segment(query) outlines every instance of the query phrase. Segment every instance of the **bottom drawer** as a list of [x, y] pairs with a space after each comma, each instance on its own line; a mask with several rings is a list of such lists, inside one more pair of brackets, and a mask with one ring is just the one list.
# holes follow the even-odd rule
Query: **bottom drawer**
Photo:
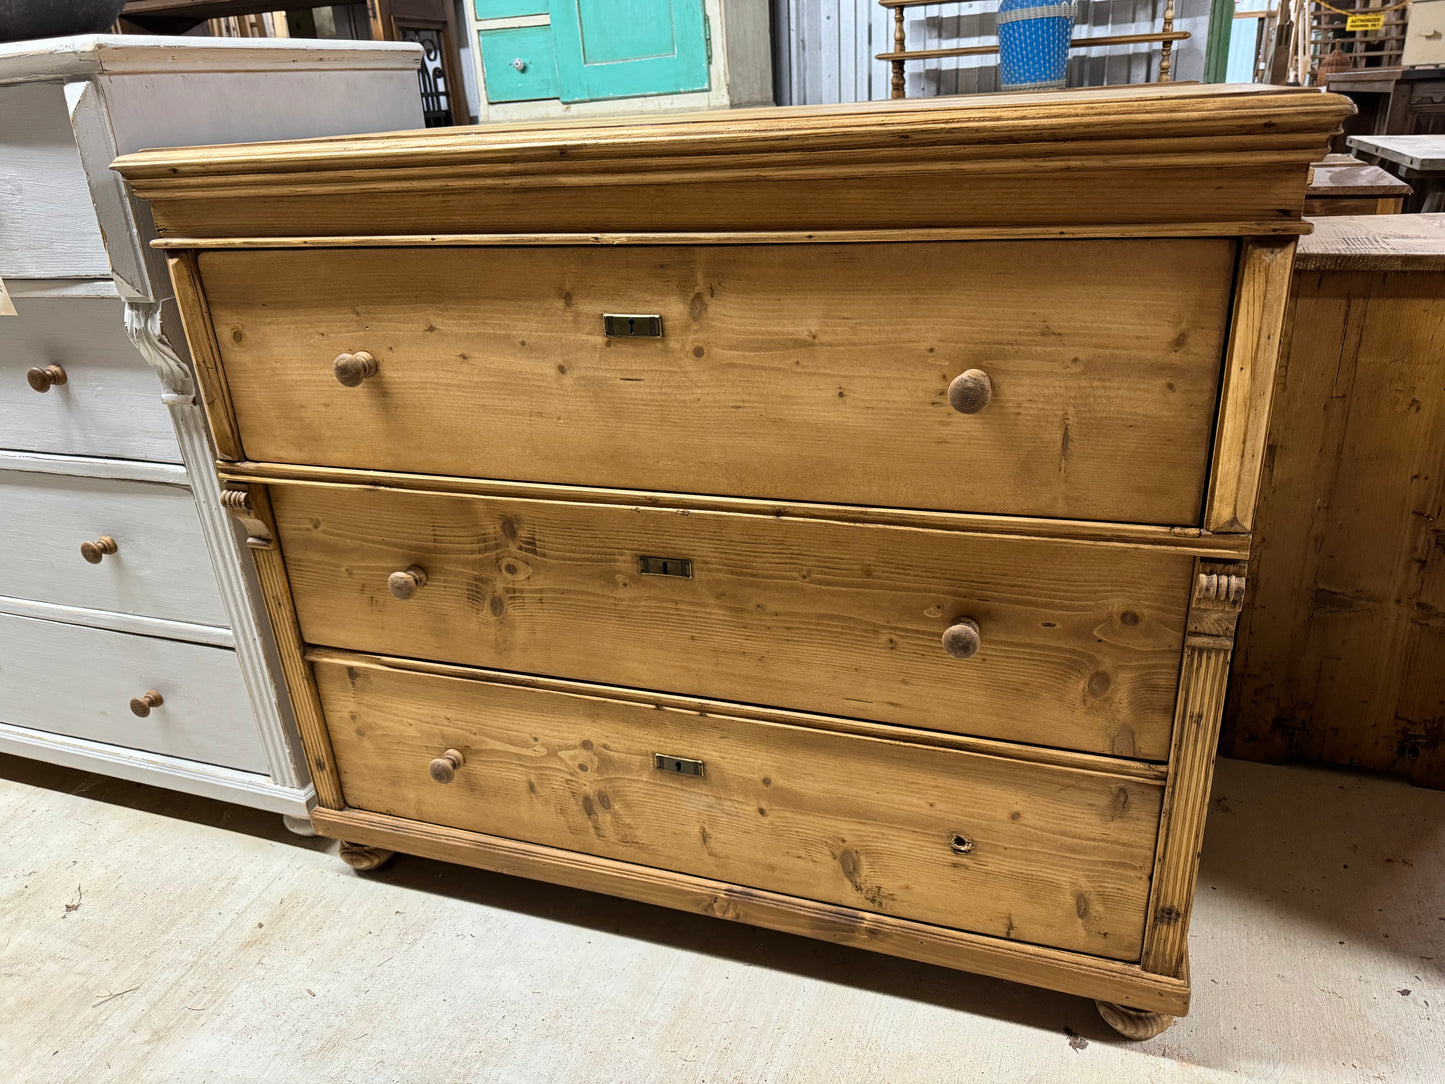
[[[268, 769], [236, 656], [232, 650], [0, 613], [0, 722], [243, 770], [264, 772]], [[163, 701], [142, 718], [132, 712], [129, 701], [151, 690], [159, 691]]]
[[[986, 934], [1126, 960], [1139, 957], [1163, 791], [1155, 781], [943, 748], [502, 683], [494, 680], [415, 673], [361, 660], [350, 663], [321, 658], [314, 667], [346, 802], [350, 807], [627, 861]], [[461, 754], [449, 784], [432, 778], [432, 763], [450, 749]]]

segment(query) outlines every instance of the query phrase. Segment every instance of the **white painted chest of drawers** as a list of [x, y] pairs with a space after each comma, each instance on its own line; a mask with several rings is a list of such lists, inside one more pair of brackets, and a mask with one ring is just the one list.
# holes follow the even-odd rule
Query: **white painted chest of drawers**
[[358, 133], [421, 125], [416, 46], [404, 44], [89, 36], [0, 46], [0, 270], [18, 314], [0, 317], [0, 750], [305, 817], [313, 796], [251, 568], [233, 520], [225, 513], [163, 259], [147, 247], [155, 234], [147, 209], [133, 201], [109, 166], [118, 154], [150, 147]]

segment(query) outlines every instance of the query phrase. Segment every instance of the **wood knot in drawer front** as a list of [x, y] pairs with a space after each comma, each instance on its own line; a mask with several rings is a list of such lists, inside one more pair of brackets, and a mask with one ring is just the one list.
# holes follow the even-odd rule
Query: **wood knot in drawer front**
[[880, 885], [871, 882], [862, 857], [856, 849], [845, 845], [834, 851], [834, 856], [844, 877], [855, 892], [874, 910], [885, 911], [897, 898], [896, 894], [889, 892]]

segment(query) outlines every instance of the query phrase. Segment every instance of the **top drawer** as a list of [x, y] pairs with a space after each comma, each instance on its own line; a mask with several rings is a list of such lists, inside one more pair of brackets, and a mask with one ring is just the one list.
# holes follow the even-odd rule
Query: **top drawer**
[[[1235, 245], [1212, 239], [883, 244], [258, 250], [202, 253], [200, 264], [245, 455], [253, 460], [721, 495], [1178, 525], [1199, 522], [1229, 303]], [[950, 382], [975, 368], [986, 374], [992, 395], [972, 414], [951, 407]], [[605, 314], [660, 316], [660, 338], [605, 335]], [[360, 351], [375, 358], [375, 373], [348, 388], [332, 372], [335, 357]]]
[[[182, 457], [169, 413], [162, 401], [162, 383], [125, 334], [123, 302], [115, 298], [16, 297], [17, 317], [0, 318], [0, 449], [179, 463]], [[64, 383], [32, 385], [28, 376], [31, 369], [60, 371]]]

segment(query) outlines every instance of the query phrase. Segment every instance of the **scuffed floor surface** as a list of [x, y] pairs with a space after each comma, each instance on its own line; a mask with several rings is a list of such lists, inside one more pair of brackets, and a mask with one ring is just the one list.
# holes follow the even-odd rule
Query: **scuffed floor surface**
[[405, 857], [378, 874], [356, 875], [333, 855], [335, 843], [288, 834], [279, 817], [0, 756], [0, 1081], [31, 1081], [502, 1082], [773, 1082], [1148, 1081], [1437, 1081], [1444, 1080], [1445, 794], [1333, 771], [1222, 762], [1216, 783], [1193, 936], [1194, 1012], [1143, 1045], [1118, 1040], [1085, 1000], [556, 887]]

